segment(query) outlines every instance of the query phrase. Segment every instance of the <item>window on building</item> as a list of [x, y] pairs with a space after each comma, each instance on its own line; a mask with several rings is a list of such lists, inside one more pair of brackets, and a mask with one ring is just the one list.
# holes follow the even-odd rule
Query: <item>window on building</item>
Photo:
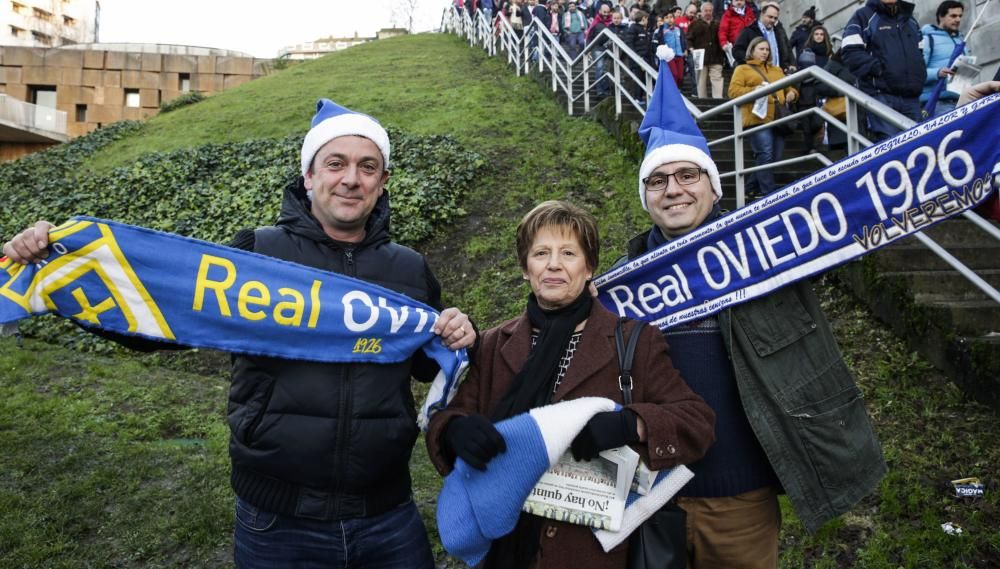
[[41, 20], [48, 21], [52, 20], [52, 13], [42, 9], [35, 7], [31, 10], [33, 11], [33, 16]]
[[22, 35], [26, 30], [23, 29], [16, 26], [9, 26], [11, 36], [15, 38], [22, 37]]
[[63, 23], [67, 26], [75, 26], [77, 21], [73, 18], [69, 16], [65, 15], [63, 15]]
[[76, 104], [75, 109], [75, 121], [81, 123], [86, 122], [86, 118], [87, 104]]
[[26, 6], [20, 3], [11, 1], [11, 5], [12, 11], [16, 14], [23, 14], [26, 10]]
[[141, 106], [140, 99], [140, 93], [138, 89], [125, 89], [125, 106], [128, 107], [137, 108]]
[[33, 38], [35, 41], [44, 45], [50, 45], [52, 41], [52, 37], [48, 35], [34, 30], [31, 33]]
[[179, 75], [178, 90], [182, 92], [190, 92], [190, 73], [180, 73]]
[[30, 102], [36, 105], [56, 109], [56, 87], [48, 85], [28, 85], [29, 97]]

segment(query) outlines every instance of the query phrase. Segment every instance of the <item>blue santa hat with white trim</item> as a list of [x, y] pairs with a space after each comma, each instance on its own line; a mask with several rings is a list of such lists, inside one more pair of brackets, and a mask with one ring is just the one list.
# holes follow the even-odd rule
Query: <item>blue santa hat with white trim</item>
[[316, 154], [323, 145], [337, 137], [354, 135], [369, 139], [378, 147], [383, 157], [385, 170], [389, 168], [390, 144], [387, 132], [378, 121], [367, 115], [353, 111], [337, 104], [330, 100], [324, 98], [317, 101], [317, 110], [311, 122], [311, 128], [305, 137], [301, 151], [301, 174], [306, 174]]
[[643, 120], [639, 128], [639, 134], [646, 147], [646, 152], [640, 167], [639, 180], [639, 195], [644, 209], [648, 209], [645, 194], [643, 180], [662, 164], [679, 161], [691, 162], [706, 170], [717, 202], [722, 196], [720, 177], [718, 169], [711, 157], [707, 142], [686, 107], [667, 64], [675, 55], [672, 49], [662, 44], [657, 50], [657, 57], [661, 60], [656, 85]]
[[596, 413], [621, 409], [615, 402], [605, 398], [587, 397], [540, 407], [497, 423], [496, 428], [506, 441], [507, 451], [499, 454], [489, 462], [485, 471], [474, 469], [458, 458], [454, 469], [445, 479], [437, 504], [437, 522], [442, 543], [447, 551], [473, 567], [481, 562], [489, 551], [491, 542], [514, 530], [523, 505], [540, 478], [569, 449], [573, 439]]

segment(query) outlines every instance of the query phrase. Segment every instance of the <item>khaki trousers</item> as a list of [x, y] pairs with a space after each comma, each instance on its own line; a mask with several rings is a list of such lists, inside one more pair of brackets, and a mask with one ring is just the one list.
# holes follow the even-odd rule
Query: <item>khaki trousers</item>
[[688, 566], [691, 569], [776, 569], [778, 565], [778, 540], [781, 523], [781, 515], [775, 489], [767, 487], [731, 497], [711, 498], [699, 498], [679, 497], [676, 503], [687, 512]]
[[712, 98], [719, 99], [723, 98], [723, 73], [721, 64], [705, 65], [698, 73], [698, 79], [696, 88], [698, 98], [706, 98], [708, 89], [708, 83], [711, 82], [711, 86]]

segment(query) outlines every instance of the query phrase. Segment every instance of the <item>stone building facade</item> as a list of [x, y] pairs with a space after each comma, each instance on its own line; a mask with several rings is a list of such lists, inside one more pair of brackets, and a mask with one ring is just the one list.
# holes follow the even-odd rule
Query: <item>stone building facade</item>
[[[0, 92], [10, 97], [45, 107], [53, 107], [66, 113], [66, 134], [71, 138], [85, 134], [105, 124], [128, 119], [143, 119], [157, 114], [161, 103], [174, 99], [187, 91], [199, 91], [205, 94], [215, 93], [238, 86], [268, 73], [271, 68], [271, 60], [254, 58], [243, 53], [217, 49], [149, 44], [92, 44], [50, 49], [0, 46]], [[3, 154], [11, 156], [9, 148]]]

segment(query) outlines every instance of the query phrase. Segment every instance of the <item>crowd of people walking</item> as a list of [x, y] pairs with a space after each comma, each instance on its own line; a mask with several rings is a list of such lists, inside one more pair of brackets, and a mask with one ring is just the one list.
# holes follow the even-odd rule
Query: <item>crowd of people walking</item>
[[[802, 69], [818, 66], [914, 121], [953, 110], [959, 93], [936, 85], [956, 73], [948, 64], [953, 51], [966, 40], [959, 30], [966, 7], [957, 0], [945, 0], [938, 5], [934, 21], [921, 27], [914, 16], [914, 4], [903, 0], [866, 0], [835, 38], [810, 6], [786, 29], [787, 16], [778, 2], [747, 0], [692, 0], [688, 5], [667, 0], [455, 0], [471, 11], [482, 10], [495, 18], [505, 18], [515, 30], [522, 30], [536, 17], [561, 44], [569, 57], [576, 58], [588, 43], [594, 46], [591, 52], [594, 95], [601, 99], [612, 94], [609, 78], [609, 32], [622, 40], [639, 59], [657, 68], [656, 48], [667, 45], [677, 56], [667, 63], [675, 83], [690, 97], [718, 99], [743, 96]], [[838, 119], [846, 117], [846, 99], [840, 90], [806, 77], [797, 85], [741, 107], [744, 128], [767, 124], [789, 113], [818, 107]], [[752, 134], [750, 141], [757, 166], [781, 160], [787, 137], [801, 137], [801, 153], [825, 152], [839, 155], [847, 146], [845, 133], [828, 125], [817, 113]], [[622, 86], [639, 106], [646, 103], [640, 62], [626, 57], [631, 74], [640, 79], [621, 78]], [[873, 112], [861, 120], [869, 139], [878, 140], [895, 134], [899, 129]], [[749, 189], [765, 194], [776, 189], [771, 173], [761, 172], [748, 181]], [[937, 86], [938, 91], [935, 108], [926, 107]]]

